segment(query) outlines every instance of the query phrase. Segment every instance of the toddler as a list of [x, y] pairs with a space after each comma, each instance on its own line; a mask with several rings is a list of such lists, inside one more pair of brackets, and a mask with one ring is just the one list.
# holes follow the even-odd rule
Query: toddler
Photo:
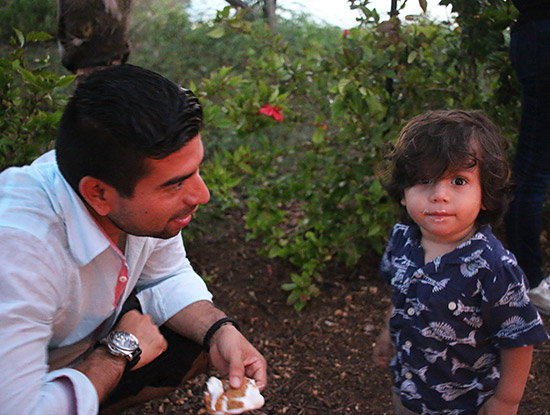
[[500, 222], [506, 209], [509, 172], [505, 154], [504, 140], [496, 126], [480, 112], [455, 110], [431, 112], [414, 118], [402, 130], [392, 155], [391, 174], [387, 189], [391, 197], [401, 206], [402, 222], [395, 225], [381, 263], [381, 274], [392, 286], [392, 306], [388, 316], [388, 324], [379, 335], [372, 355], [379, 366], [391, 363], [394, 377], [394, 403], [396, 415], [422, 414], [427, 415], [516, 415], [531, 365], [533, 345], [548, 339], [541, 317], [530, 303], [525, 278], [512, 253], [506, 250], [492, 232], [490, 225]]

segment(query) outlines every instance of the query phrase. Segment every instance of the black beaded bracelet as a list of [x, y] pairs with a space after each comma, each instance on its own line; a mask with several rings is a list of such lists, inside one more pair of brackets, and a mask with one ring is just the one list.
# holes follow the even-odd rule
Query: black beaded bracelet
[[233, 325], [237, 330], [240, 330], [239, 324], [233, 319], [228, 317], [224, 317], [215, 322], [208, 330], [205, 335], [203, 341], [203, 345], [204, 349], [208, 351], [210, 348], [210, 342], [215, 332], [219, 329], [224, 325], [228, 323]]

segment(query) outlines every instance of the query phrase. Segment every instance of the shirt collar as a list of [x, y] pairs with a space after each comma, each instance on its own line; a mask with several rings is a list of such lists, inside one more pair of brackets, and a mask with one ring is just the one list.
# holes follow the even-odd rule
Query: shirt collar
[[[408, 224], [404, 232], [405, 237], [409, 238], [412, 241], [416, 242], [420, 247], [422, 235], [419, 226], [415, 223], [413, 223], [409, 225]], [[486, 224], [480, 226], [474, 235], [467, 241], [460, 245], [461, 246], [468, 242], [468, 241], [483, 240], [490, 238], [492, 235], [492, 230], [490, 225]]]
[[[466, 252], [467, 253], [477, 250], [481, 250], [488, 246], [488, 240], [494, 237], [490, 225], [481, 225], [474, 235], [469, 239], [461, 244], [452, 251], [442, 256], [447, 263], [459, 263], [465, 259], [461, 256]], [[422, 234], [418, 225], [414, 223], [406, 228], [404, 235], [415, 250], [420, 250], [423, 258], [423, 249], [421, 245], [421, 238]]]

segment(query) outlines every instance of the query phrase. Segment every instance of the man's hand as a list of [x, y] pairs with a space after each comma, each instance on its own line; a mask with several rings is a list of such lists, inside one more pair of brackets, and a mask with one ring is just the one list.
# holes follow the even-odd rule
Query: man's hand
[[[258, 389], [262, 390], [267, 386], [266, 362], [263, 357], [233, 325], [227, 324], [219, 328], [210, 339], [210, 360], [222, 376], [229, 376], [229, 380], [232, 387], [237, 388], [241, 386], [244, 376], [255, 379]], [[177, 313], [166, 322], [166, 326], [202, 345], [205, 335], [210, 327], [220, 319], [226, 317], [225, 313], [218, 309], [209, 301], [199, 301], [189, 305]]]
[[140, 359], [136, 366], [131, 370], [134, 370], [144, 366], [152, 361], [165, 351], [167, 347], [167, 342], [160, 332], [158, 327], [153, 323], [149, 315], [144, 315], [136, 310], [131, 310], [123, 315], [120, 321], [114, 329], [121, 330], [132, 334], [138, 338], [139, 344], [142, 351]]
[[225, 325], [216, 331], [210, 343], [210, 357], [213, 364], [222, 376], [228, 375], [231, 387], [236, 388], [240, 387], [243, 381], [243, 375], [255, 379], [256, 384], [261, 391], [267, 386], [266, 362], [262, 355], [257, 351], [235, 327], [231, 325]]
[[[98, 347], [82, 362], [74, 367], [90, 379], [96, 390], [100, 402], [102, 402], [116, 386], [120, 380], [126, 366], [126, 362], [125, 358], [112, 355], [103, 347]], [[121, 330], [131, 333], [138, 338], [142, 352], [140, 360], [134, 369], [141, 367], [149, 363], [165, 351], [167, 346], [166, 341], [160, 333], [158, 328], [151, 320], [149, 316], [141, 314], [136, 309], [125, 313], [115, 328], [117, 330]]]

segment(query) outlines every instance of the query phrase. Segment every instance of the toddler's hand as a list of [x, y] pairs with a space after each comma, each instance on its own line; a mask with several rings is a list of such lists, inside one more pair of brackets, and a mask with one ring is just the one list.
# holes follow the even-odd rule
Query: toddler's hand
[[495, 395], [483, 405], [477, 415], [516, 415], [519, 407], [519, 403], [506, 402], [500, 399]]
[[384, 328], [377, 338], [374, 348], [373, 353], [373, 359], [376, 365], [381, 366], [388, 366], [394, 354], [394, 349], [391, 340], [388, 328]]

